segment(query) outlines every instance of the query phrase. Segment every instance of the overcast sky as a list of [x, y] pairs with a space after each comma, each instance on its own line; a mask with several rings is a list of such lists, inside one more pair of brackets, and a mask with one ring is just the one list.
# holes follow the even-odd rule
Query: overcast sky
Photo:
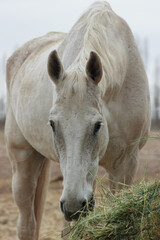
[[[78, 18], [89, 5], [95, 1], [92, 0], [0, 0], [0, 53], [7, 52], [12, 50], [16, 47], [35, 37], [42, 35], [50, 31], [63, 31], [68, 32], [72, 26]], [[153, 50], [155, 54], [160, 54], [160, 50], [159, 46], [160, 42], [160, 0], [110, 0], [109, 2], [114, 11], [126, 20], [130, 26], [134, 34], [142, 38], [148, 37], [150, 46]]]
[[[74, 23], [88, 6], [94, 2], [93, 0], [0, 0], [0, 60], [5, 52], [9, 56], [16, 48], [32, 38], [40, 36], [52, 31], [61, 31], [68, 32]], [[160, 54], [160, 0], [110, 0], [109, 2], [113, 10], [127, 21], [136, 37], [137, 36], [142, 40], [148, 37], [149, 47], [149, 53], [152, 61], [157, 58]]]

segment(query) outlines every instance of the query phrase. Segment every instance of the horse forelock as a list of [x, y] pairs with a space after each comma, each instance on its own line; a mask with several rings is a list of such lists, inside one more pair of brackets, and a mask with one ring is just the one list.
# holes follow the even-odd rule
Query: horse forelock
[[64, 98], [69, 99], [74, 95], [76, 95], [79, 99], [83, 99], [86, 94], [87, 90], [87, 84], [86, 80], [85, 73], [84, 71], [78, 69], [74, 69], [67, 72], [65, 77], [63, 81], [61, 83], [58, 89], [59, 92], [61, 96], [66, 97]]
[[80, 103], [84, 104], [83, 103], [85, 99], [90, 99], [91, 102], [94, 102], [98, 100], [100, 96], [100, 87], [95, 84], [90, 78], [89, 80], [84, 69], [77, 68], [79, 69], [70, 69], [70, 71], [66, 73], [66, 75], [65, 77], [57, 87], [58, 95], [59, 100], [64, 99], [68, 102], [69, 101], [73, 98], [74, 99]]

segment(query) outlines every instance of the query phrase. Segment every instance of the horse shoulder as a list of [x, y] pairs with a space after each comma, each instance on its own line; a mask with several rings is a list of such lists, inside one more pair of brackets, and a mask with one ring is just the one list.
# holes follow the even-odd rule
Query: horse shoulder
[[29, 56], [33, 53], [35, 54], [39, 52], [44, 48], [48, 46], [53, 45], [61, 41], [65, 38], [66, 34], [67, 33], [57, 32], [50, 32], [45, 35], [31, 40], [26, 43], [15, 51], [8, 60], [7, 62], [6, 71], [6, 83], [8, 90], [10, 85], [11, 80], [15, 77], [18, 71], [23, 64]]

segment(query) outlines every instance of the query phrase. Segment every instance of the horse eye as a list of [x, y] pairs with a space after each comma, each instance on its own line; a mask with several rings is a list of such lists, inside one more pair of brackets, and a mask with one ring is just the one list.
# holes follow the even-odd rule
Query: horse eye
[[55, 132], [55, 125], [54, 121], [50, 120], [50, 125], [52, 128], [53, 132]]
[[101, 127], [102, 122], [100, 121], [99, 121], [95, 124], [94, 129], [94, 135], [98, 132]]

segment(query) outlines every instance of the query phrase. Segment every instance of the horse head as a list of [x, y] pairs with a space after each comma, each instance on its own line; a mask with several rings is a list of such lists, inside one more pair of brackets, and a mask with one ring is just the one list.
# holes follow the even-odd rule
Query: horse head
[[48, 62], [48, 71], [50, 78], [56, 86], [57, 98], [52, 107], [49, 118], [50, 124], [52, 128], [54, 141], [53, 146], [55, 152], [60, 162], [60, 166], [63, 176], [63, 192], [60, 201], [61, 209], [67, 221], [77, 220], [79, 213], [78, 211], [84, 209], [84, 215], [88, 210], [92, 210], [94, 206], [93, 187], [94, 179], [97, 173], [99, 161], [103, 156], [106, 151], [109, 139], [107, 123], [104, 116], [101, 101], [102, 101], [98, 84], [101, 80], [103, 71], [101, 62], [99, 57], [95, 52], [91, 52], [83, 71], [76, 66], [65, 71], [56, 51], [54, 51], [49, 55]]

